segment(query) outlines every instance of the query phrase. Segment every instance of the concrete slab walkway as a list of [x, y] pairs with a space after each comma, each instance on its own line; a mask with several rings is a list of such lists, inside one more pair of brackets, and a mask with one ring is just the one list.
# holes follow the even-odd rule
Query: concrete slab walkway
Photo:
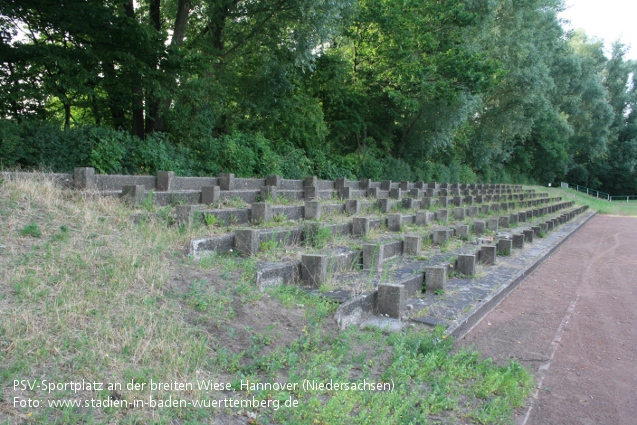
[[456, 344], [474, 346], [499, 363], [505, 363], [510, 359], [516, 359], [533, 371], [538, 379], [537, 395], [528, 402], [530, 406], [519, 411], [516, 420], [517, 425], [604, 424], [635, 424], [637, 416], [637, 218], [596, 216], [566, 242], [477, 326]]

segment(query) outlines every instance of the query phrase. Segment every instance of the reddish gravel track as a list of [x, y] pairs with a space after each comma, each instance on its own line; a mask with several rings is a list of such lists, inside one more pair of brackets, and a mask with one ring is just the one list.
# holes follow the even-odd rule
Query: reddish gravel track
[[534, 372], [540, 383], [537, 396], [532, 399], [529, 407], [518, 412], [515, 424], [534, 425], [588, 424], [637, 425], [637, 218], [604, 216], [596, 216], [567, 241], [479, 324], [457, 344], [474, 346], [499, 363], [515, 358]]

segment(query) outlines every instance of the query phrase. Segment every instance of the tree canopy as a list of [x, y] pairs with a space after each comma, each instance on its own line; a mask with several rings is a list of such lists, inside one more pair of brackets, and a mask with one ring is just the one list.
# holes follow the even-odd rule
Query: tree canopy
[[625, 59], [627, 48], [617, 41], [609, 58], [604, 55], [603, 43], [580, 31], [564, 32], [557, 15], [564, 6], [562, 0], [121, 0], [5, 0], [0, 5], [0, 162], [3, 166], [48, 167], [64, 171], [80, 165], [94, 165], [100, 172], [142, 173], [168, 168], [182, 174], [204, 175], [227, 171], [246, 176], [276, 173], [292, 178], [314, 173], [325, 178], [358, 177], [419, 180], [555, 182], [562, 179], [615, 193], [637, 193], [637, 122], [634, 61]]

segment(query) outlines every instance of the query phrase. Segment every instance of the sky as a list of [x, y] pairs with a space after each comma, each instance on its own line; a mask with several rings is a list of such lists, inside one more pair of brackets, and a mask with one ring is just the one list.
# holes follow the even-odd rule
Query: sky
[[612, 43], [620, 37], [624, 44], [632, 46], [626, 58], [637, 60], [637, 0], [566, 0], [566, 10], [560, 14], [561, 18], [571, 21], [570, 25], [565, 26], [566, 29], [574, 29], [583, 28], [587, 35], [604, 39], [606, 49], [609, 50]]

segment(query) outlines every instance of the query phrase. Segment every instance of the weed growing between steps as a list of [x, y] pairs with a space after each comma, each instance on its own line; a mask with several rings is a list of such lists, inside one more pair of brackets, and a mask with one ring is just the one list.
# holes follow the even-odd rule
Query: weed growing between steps
[[[254, 284], [255, 258], [213, 254], [195, 262], [183, 253], [188, 241], [204, 227], [170, 225], [161, 218], [160, 209], [147, 206], [157, 219], [132, 222], [129, 217], [136, 211], [115, 200], [61, 190], [43, 178], [3, 182], [0, 192], [0, 318], [0, 421], [10, 423], [211, 423], [216, 420], [244, 424], [248, 413], [255, 423], [388, 423], [499, 423], [510, 420], [512, 409], [522, 404], [532, 387], [531, 375], [516, 364], [499, 367], [471, 352], [450, 353], [451, 342], [440, 333], [414, 329], [389, 335], [376, 331], [353, 328], [340, 332], [334, 320], [335, 304], [294, 287], [280, 286], [262, 294]], [[155, 400], [173, 398], [191, 400], [249, 399], [298, 401], [298, 408], [195, 408], [191, 406], [118, 408], [114, 407], [15, 407], [13, 399], [122, 401], [149, 400], [150, 391], [126, 388], [126, 383], [147, 384], [151, 382], [228, 382], [235, 390], [220, 390], [154, 391]], [[241, 381], [302, 383], [305, 379], [313, 381], [393, 383], [393, 391], [241, 391]], [[13, 387], [14, 379], [63, 382], [84, 381], [123, 383], [123, 390], [56, 391], [49, 395]]]

